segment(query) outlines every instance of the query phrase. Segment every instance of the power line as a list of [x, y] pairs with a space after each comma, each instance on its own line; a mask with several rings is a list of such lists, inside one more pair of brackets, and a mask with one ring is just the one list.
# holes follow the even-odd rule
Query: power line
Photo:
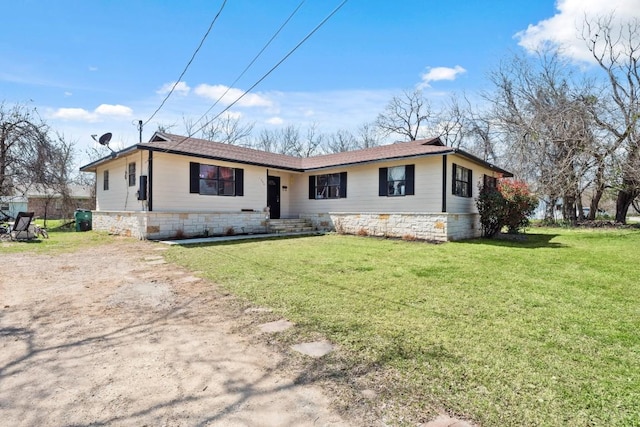
[[182, 78], [193, 61], [213, 27], [215, 23], [220, 15], [226, 4], [227, 0], [224, 0], [220, 8], [217, 13], [212, 20], [208, 29], [202, 38], [198, 46], [182, 72], [168, 93], [159, 106], [149, 118], [144, 123], [141, 127], [143, 127], [147, 125], [159, 111], [164, 105], [175, 89], [180, 82]]
[[[306, 2], [303, 0], [300, 3], [268, 41], [257, 54], [244, 69], [240, 74], [227, 88], [209, 108], [195, 123], [196, 124], [203, 120], [206, 116], [224, 97], [233, 87], [237, 83], [239, 79], [243, 77], [248, 70], [256, 61], [284, 28], [298, 11], [302, 6]], [[188, 135], [193, 137], [193, 134]]]
[[268, 71], [250, 87], [219, 113], [211, 119], [206, 122], [199, 128], [197, 130], [176, 143], [172, 148], [174, 148], [178, 146], [195, 134], [196, 134], [209, 124], [218, 118], [243, 98], [267, 77], [287, 59], [335, 14], [348, 2], [348, 0], [344, 0], [326, 17], [309, 33], [297, 44], [278, 62]]

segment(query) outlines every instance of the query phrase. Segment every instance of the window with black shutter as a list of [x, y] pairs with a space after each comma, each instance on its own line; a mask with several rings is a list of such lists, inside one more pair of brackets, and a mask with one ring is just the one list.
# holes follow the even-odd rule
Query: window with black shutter
[[338, 173], [317, 175], [309, 176], [309, 199], [330, 199], [347, 198], [347, 172]]
[[403, 166], [398, 166], [379, 169], [379, 196], [396, 196], [415, 195], [415, 165], [401, 165]]
[[243, 196], [243, 184], [244, 178], [243, 169], [223, 166], [204, 164], [194, 162], [190, 162], [190, 193], [195, 193], [203, 195], [234, 196]]

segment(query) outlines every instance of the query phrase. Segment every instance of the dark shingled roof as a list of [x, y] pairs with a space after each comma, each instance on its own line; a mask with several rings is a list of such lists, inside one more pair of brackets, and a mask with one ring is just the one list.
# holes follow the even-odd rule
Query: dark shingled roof
[[[123, 154], [138, 149], [193, 156], [201, 158], [221, 160], [301, 172], [311, 170], [398, 159], [429, 156], [433, 155], [458, 154], [475, 163], [481, 164], [506, 176], [512, 176], [512, 174], [463, 151], [444, 146], [439, 138], [424, 139], [407, 142], [401, 142], [359, 150], [302, 158], [267, 152], [259, 150], [195, 138], [166, 133], [156, 132], [150, 142], [137, 144], [121, 151], [117, 154]], [[93, 171], [98, 164], [108, 161], [107, 157], [80, 168], [84, 171]]]

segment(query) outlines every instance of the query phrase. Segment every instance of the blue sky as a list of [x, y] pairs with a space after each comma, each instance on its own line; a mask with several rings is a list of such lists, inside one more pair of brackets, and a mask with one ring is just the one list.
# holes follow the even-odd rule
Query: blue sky
[[[321, 131], [354, 130], [363, 123], [373, 121], [393, 95], [419, 87], [435, 105], [454, 92], [472, 94], [488, 87], [487, 73], [511, 53], [531, 49], [541, 42], [565, 43], [575, 48], [566, 50], [578, 60], [586, 58], [575, 28], [587, 14], [615, 11], [621, 16], [640, 16], [639, 0], [559, 0], [513, 1], [349, 0], [332, 18], [248, 95], [230, 109], [228, 113], [254, 123], [256, 131], [293, 125], [305, 128], [314, 122]], [[8, 104], [24, 103], [37, 108], [43, 118], [81, 150], [93, 144], [90, 135], [113, 132], [115, 146], [126, 146], [138, 142], [137, 120], [147, 121], [185, 67], [224, 0], [92, 0], [14, 0], [3, 4], [3, 24], [0, 28], [0, 99]], [[298, 5], [301, 0], [228, 0], [205, 42], [170, 99], [144, 129], [143, 140], [147, 140], [159, 124], [172, 125], [174, 133], [185, 133], [183, 119], [198, 120], [233, 81]], [[218, 114], [234, 96], [248, 89], [324, 19], [343, 0], [306, 0], [277, 38], [209, 115]]]

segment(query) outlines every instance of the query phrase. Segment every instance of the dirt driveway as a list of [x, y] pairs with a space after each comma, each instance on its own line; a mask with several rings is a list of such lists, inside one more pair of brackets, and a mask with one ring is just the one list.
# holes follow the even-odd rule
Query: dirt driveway
[[299, 385], [295, 373], [283, 368], [283, 355], [250, 338], [259, 331], [233, 332], [238, 324], [225, 307], [227, 297], [211, 290], [213, 286], [177, 267], [163, 263], [161, 256], [163, 246], [151, 243], [115, 239], [114, 243], [54, 257], [48, 255], [2, 254], [0, 258], [3, 268], [0, 279], [0, 424], [7, 426], [206, 426], [345, 426], [350, 424], [330, 409], [330, 401], [317, 385]]

